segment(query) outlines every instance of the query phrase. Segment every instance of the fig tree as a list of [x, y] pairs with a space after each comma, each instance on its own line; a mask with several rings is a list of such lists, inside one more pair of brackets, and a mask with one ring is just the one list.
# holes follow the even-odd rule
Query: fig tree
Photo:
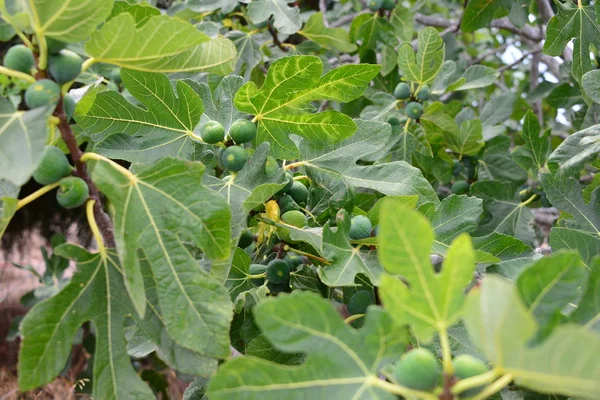
[[63, 109], [67, 117], [67, 121], [71, 119], [75, 111], [76, 104], [74, 99], [73, 98], [70, 94], [65, 94], [63, 97]]
[[277, 161], [274, 157], [270, 156], [268, 156], [265, 163], [265, 173], [268, 175], [274, 174], [279, 168], [279, 165]]
[[383, 0], [383, 7], [384, 9], [389, 11], [394, 9], [396, 5], [396, 1], [394, 0]]
[[300, 210], [300, 207], [289, 194], [285, 194], [280, 197], [280, 198], [278, 202], [279, 207], [282, 214], [292, 210]]
[[47, 48], [50, 55], [54, 55], [57, 54], [67, 46], [67, 43], [48, 37], [46, 39]]

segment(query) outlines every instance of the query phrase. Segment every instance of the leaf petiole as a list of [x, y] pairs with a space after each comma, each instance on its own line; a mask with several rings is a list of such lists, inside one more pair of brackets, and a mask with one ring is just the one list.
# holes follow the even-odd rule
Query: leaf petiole
[[0, 66], [0, 74], [1, 74], [9, 76], [26, 81], [30, 83], [35, 83], [36, 79], [32, 76], [19, 71], [14, 70], [7, 68], [3, 66]]
[[286, 171], [291, 169], [296, 168], [303, 166], [307, 164], [305, 161], [300, 161], [298, 162], [292, 163], [284, 166], [284, 170], [286, 170]]
[[448, 375], [454, 375], [454, 368], [452, 362], [452, 356], [446, 326], [440, 328], [438, 332], [441, 347], [442, 351], [442, 358], [443, 368], [444, 372]]
[[486, 385], [493, 381], [500, 375], [500, 371], [497, 369], [493, 369], [485, 373], [478, 375], [458, 381], [452, 388], [451, 391], [454, 395], [459, 394], [465, 391], [479, 386]]
[[505, 374], [500, 378], [496, 381], [487, 387], [471, 400], [483, 400], [487, 398], [506, 387], [513, 379], [513, 374]]
[[426, 400], [438, 400], [438, 397], [431, 393], [410, 389], [400, 385], [388, 382], [373, 376], [369, 378], [370, 382], [373, 386], [377, 386], [393, 394], [400, 395], [406, 398], [418, 398]]
[[17, 206], [17, 210], [20, 209], [35, 200], [47, 193], [58, 187], [60, 185], [60, 181], [55, 183], [48, 185], [45, 186], [26, 197], [18, 201]]
[[103, 259], [107, 259], [107, 254], [103, 238], [95, 219], [94, 214], [94, 206], [96, 202], [95, 200], [89, 200], [86, 204], [86, 214], [89, 226], [95, 239], [97, 244], [98, 250]]

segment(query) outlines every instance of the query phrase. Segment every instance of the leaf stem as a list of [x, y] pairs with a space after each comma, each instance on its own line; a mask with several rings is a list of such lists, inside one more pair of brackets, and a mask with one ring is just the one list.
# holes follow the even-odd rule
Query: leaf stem
[[374, 376], [369, 378], [370, 382], [373, 386], [377, 386], [385, 390], [390, 393], [402, 396], [406, 398], [420, 398], [426, 400], [438, 400], [438, 398], [433, 394], [421, 391], [410, 389], [400, 385], [391, 383], [378, 378]]
[[532, 196], [522, 203], [521, 202], [520, 206], [523, 207], [529, 204], [533, 201], [534, 201], [537, 196], [537, 194], [533, 194]]
[[94, 206], [96, 201], [92, 199], [86, 203], [86, 214], [89, 226], [95, 239], [97, 244], [98, 250], [103, 259], [106, 259], [107, 257], [106, 247], [105, 247], [103, 238], [95, 219], [94, 214]]
[[26, 81], [30, 83], [35, 83], [36, 79], [32, 76], [19, 71], [14, 70], [7, 68], [3, 66], [0, 66], [0, 74], [1, 74], [9, 76]]
[[467, 390], [484, 385], [486, 385], [493, 381], [498, 377], [500, 373], [498, 369], [493, 369], [485, 373], [478, 375], [458, 381], [452, 388], [451, 391], [453, 395], [459, 394]]
[[20, 209], [35, 200], [47, 193], [58, 187], [60, 185], [60, 181], [55, 183], [54, 183], [43, 187], [26, 197], [18, 201], [17, 206], [17, 210]]
[[293, 163], [284, 166], [284, 170], [286, 170], [286, 171], [291, 169], [303, 166], [307, 164], [305, 161], [301, 161]]
[[495, 393], [501, 390], [509, 384], [513, 379], [513, 375], [509, 373], [504, 375], [496, 381], [487, 387], [471, 400], [483, 400], [489, 397]]
[[116, 169], [121, 173], [126, 176], [132, 181], [136, 181], [136, 177], [128, 170], [120, 165], [109, 159], [96, 153], [90, 152], [86, 152], [81, 157], [81, 161], [86, 162], [90, 160], [103, 161], [111, 164], [112, 167]]
[[36, 35], [38, 39], [39, 53], [38, 65], [38, 69], [42, 70], [46, 70], [47, 69], [48, 57], [48, 53], [47, 42], [43, 34], [36, 32]]
[[325, 259], [310, 253], [300, 250], [292, 248], [288, 245], [287, 244], [284, 248], [285, 251], [291, 251], [297, 254], [303, 255], [309, 258], [312, 258], [326, 265], [332, 265], [330, 264], [332, 263]]
[[90, 57], [82, 63], [81, 72], [83, 73], [93, 65], [99, 61], [92, 57]]
[[364, 314], [355, 314], [346, 318], [344, 321], [345, 324], [349, 324], [359, 319], [364, 317], [366, 315]]
[[442, 360], [444, 373], [448, 375], [454, 375], [454, 368], [452, 362], [452, 356], [446, 326], [442, 326], [438, 331], [439, 338], [442, 351]]

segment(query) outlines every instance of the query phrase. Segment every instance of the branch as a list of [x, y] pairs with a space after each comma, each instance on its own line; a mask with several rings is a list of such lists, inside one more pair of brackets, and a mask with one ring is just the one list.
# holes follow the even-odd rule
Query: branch
[[[543, 48], [539, 47], [529, 52], [525, 52], [521, 57], [510, 64], [505, 65], [499, 68], [498, 72], [502, 73], [506, 71], [507, 70], [511, 69], [521, 63], [531, 55], [535, 55], [541, 52]], [[536, 82], [539, 75], [539, 71], [536, 77], [535, 76]]]
[[329, 24], [325, 14], [326, 14], [327, 8], [327, 1], [325, 0], [319, 0], [319, 11], [322, 13], [323, 17], [324, 26], [329, 28]]
[[273, 39], [273, 43], [280, 49], [285, 52], [289, 50], [283, 46], [277, 35], [277, 33], [274, 28], [271, 22], [268, 22], [268, 30], [270, 33]]
[[[538, 42], [544, 39], [537, 30], [530, 26], [526, 26], [522, 29], [515, 27], [506, 16], [504, 18], [493, 20], [489, 27], [507, 30], [511, 32], [519, 35], [527, 39]], [[457, 26], [459, 22], [441, 17], [426, 16], [417, 12], [415, 15], [415, 21], [423, 25], [444, 28], [448, 28]]]
[[552, 8], [549, 0], [536, 0], [537, 4], [540, 16], [541, 16], [543, 22], [546, 23], [554, 16], [554, 12]]
[[90, 198], [95, 201], [93, 208], [95, 220], [104, 239], [104, 243], [109, 247], [115, 247], [115, 243], [112, 223], [110, 219], [103, 209], [100, 193], [90, 177], [85, 164], [81, 159], [82, 154], [79, 148], [74, 134], [69, 124], [63, 108], [63, 99], [61, 95], [56, 109], [53, 115], [60, 119], [58, 127], [61, 133], [61, 136], [68, 148], [76, 167], [75, 175], [87, 182], [90, 192]]

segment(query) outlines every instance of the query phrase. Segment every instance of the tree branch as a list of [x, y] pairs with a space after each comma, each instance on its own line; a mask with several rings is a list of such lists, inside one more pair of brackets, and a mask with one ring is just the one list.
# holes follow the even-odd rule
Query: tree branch
[[[536, 29], [530, 26], [526, 26], [521, 29], [514, 26], [506, 16], [504, 18], [493, 20], [489, 27], [507, 30], [511, 32], [519, 35], [527, 39], [538, 42], [542, 40], [543, 38]], [[457, 26], [458, 22], [441, 17], [426, 16], [417, 12], [415, 15], [415, 21], [423, 25], [436, 27], [447, 28]]]
[[268, 30], [270, 33], [273, 39], [273, 43], [280, 49], [285, 52], [289, 51], [288, 50], [287, 48], [283, 46], [277, 35], [277, 33], [274, 28], [271, 22], [268, 22]]
[[334, 28], [343, 26], [344, 25], [351, 22], [360, 15], [369, 12], [367, 11], [360, 11], [360, 12], [349, 14], [346, 15], [341, 17], [335, 21], [330, 24], [330, 27]]
[[66, 144], [73, 160], [76, 168], [75, 174], [86, 182], [89, 188], [91, 199], [95, 200], [94, 207], [94, 217], [101, 232], [105, 243], [107, 247], [115, 247], [115, 243], [112, 222], [103, 209], [102, 202], [99, 191], [91, 179], [87, 170], [86, 164], [81, 159], [82, 153], [78, 146], [75, 136], [68, 122], [63, 106], [63, 97], [59, 99], [58, 105], [53, 115], [59, 118], [60, 121], [58, 127], [61, 133], [61, 137]]

